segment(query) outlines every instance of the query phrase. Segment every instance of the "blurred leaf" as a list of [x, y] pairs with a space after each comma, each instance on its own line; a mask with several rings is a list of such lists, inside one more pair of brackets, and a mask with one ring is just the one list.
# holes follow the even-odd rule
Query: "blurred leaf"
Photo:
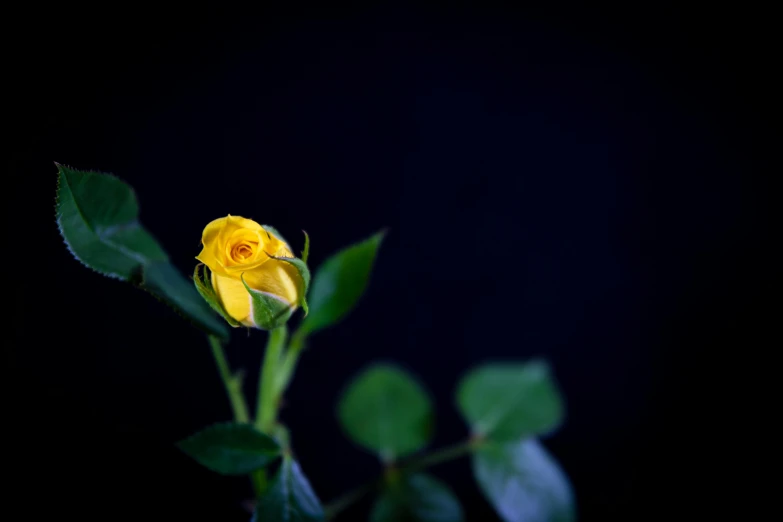
[[177, 444], [180, 449], [202, 465], [215, 472], [226, 475], [242, 475], [267, 466], [280, 455], [280, 447], [274, 439], [262, 433], [249, 424], [228, 422], [215, 424], [200, 431]]
[[56, 211], [59, 230], [69, 250], [78, 261], [101, 274], [133, 283], [148, 291], [171, 306], [183, 316], [208, 333], [224, 338], [228, 337], [228, 330], [184, 277], [176, 270], [159, 244], [138, 222], [139, 207], [132, 188], [112, 175], [93, 172], [85, 172], [58, 165], [58, 179]]
[[370, 450], [378, 453], [383, 461], [390, 461], [421, 449], [431, 439], [433, 420], [432, 404], [425, 390], [405, 370], [389, 365], [375, 365], [364, 371], [351, 382], [341, 398], [338, 407], [338, 415], [344, 430], [352, 440]]
[[277, 473], [269, 486], [257, 503], [251, 522], [311, 522], [324, 520], [324, 512], [320, 502], [298, 464], [292, 457], [286, 455]]
[[384, 232], [380, 232], [367, 239], [344, 249], [327, 259], [318, 269], [315, 274], [309, 296], [310, 313], [302, 323], [301, 329], [302, 333], [311, 333], [335, 324], [345, 317], [354, 307], [366, 288], [377, 251], [384, 236]]
[[457, 498], [448, 486], [431, 476], [424, 474], [416, 474], [402, 477], [400, 482], [389, 487], [383, 492], [376, 502], [371, 513], [370, 522], [460, 522], [464, 520], [463, 511]]
[[475, 477], [485, 496], [505, 522], [573, 522], [576, 518], [574, 496], [568, 478], [558, 464], [534, 438], [503, 445], [488, 444], [473, 454], [473, 469]]
[[460, 411], [470, 425], [474, 433], [499, 442], [518, 440], [525, 437], [546, 434], [559, 426], [564, 416], [564, 409], [559, 391], [550, 374], [548, 365], [541, 360], [527, 363], [499, 364], [489, 364], [476, 368], [463, 378], [457, 389], [457, 401]]

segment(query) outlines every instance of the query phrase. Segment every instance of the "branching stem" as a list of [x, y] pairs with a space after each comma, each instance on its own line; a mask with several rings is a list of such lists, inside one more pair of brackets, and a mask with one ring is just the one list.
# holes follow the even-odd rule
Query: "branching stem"
[[[482, 440], [478, 438], [471, 438], [466, 441], [451, 445], [413, 459], [398, 466], [395, 474], [416, 472], [460, 457], [473, 451], [481, 445]], [[363, 498], [367, 494], [382, 484], [386, 473], [376, 479], [354, 489], [343, 495], [326, 505], [325, 512], [327, 520], [333, 519], [341, 512]]]

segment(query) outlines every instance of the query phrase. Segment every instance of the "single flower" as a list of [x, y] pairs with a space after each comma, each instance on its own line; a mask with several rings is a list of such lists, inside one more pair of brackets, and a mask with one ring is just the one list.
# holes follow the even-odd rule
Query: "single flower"
[[[274, 233], [271, 227], [266, 228], [252, 220], [232, 215], [211, 221], [205, 228], [202, 235], [203, 250], [196, 258], [211, 270], [211, 289], [207, 287], [223, 312], [240, 325], [265, 329], [270, 329], [283, 324], [302, 301], [306, 286], [302, 284], [301, 261], [296, 260], [287, 243]], [[198, 289], [209, 301], [202, 288]], [[299, 266], [292, 261], [299, 261]]]

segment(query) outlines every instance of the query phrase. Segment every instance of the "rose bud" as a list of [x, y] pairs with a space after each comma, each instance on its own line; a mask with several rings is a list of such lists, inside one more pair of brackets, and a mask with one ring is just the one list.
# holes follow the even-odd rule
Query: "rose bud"
[[210, 222], [205, 228], [202, 235], [203, 250], [196, 258], [209, 268], [212, 277], [201, 276], [197, 265], [194, 277], [196, 287], [209, 304], [233, 326], [245, 326], [269, 330], [283, 325], [300, 304], [306, 307], [304, 298], [309, 282], [309, 272], [304, 262], [293, 255], [288, 244], [270, 227], [265, 227], [249, 219], [230, 215]]

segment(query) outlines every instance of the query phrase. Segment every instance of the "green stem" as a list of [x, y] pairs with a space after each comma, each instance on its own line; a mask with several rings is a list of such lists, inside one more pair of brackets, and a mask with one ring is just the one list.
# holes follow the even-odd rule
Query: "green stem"
[[350, 491], [326, 505], [324, 509], [326, 519], [330, 520], [337, 516], [341, 512], [362, 498], [376, 487], [380, 482], [380, 480], [376, 480], [365, 484]]
[[246, 423], [250, 420], [246, 404], [241, 389], [241, 378], [232, 375], [224, 353], [222, 344], [219, 338], [210, 335], [208, 338], [217, 367], [227, 393], [232, 409], [235, 421], [242, 423]]
[[[412, 473], [460, 457], [473, 451], [480, 446], [482, 441], [476, 438], [472, 438], [462, 442], [448, 446], [431, 453], [410, 461], [399, 468], [399, 473]], [[383, 476], [347, 493], [326, 505], [325, 509], [326, 519], [332, 519], [361, 498], [382, 482]]]
[[271, 435], [276, 418], [280, 392], [277, 382], [281, 364], [281, 358], [286, 342], [287, 330], [284, 326], [270, 331], [260, 374], [255, 424], [257, 428], [263, 432]]
[[479, 443], [476, 439], [469, 439], [469, 440], [454, 444], [412, 460], [401, 467], [401, 471], [408, 473], [419, 471], [447, 461], [453, 460], [471, 452], [478, 447]]
[[268, 480], [267, 476], [266, 469], [258, 469], [251, 473], [250, 477], [256, 498], [260, 498], [266, 489], [268, 485]]
[[277, 378], [279, 394], [282, 394], [288, 387], [295, 371], [299, 356], [305, 346], [306, 334], [298, 329], [291, 337], [288, 348], [281, 364]]

